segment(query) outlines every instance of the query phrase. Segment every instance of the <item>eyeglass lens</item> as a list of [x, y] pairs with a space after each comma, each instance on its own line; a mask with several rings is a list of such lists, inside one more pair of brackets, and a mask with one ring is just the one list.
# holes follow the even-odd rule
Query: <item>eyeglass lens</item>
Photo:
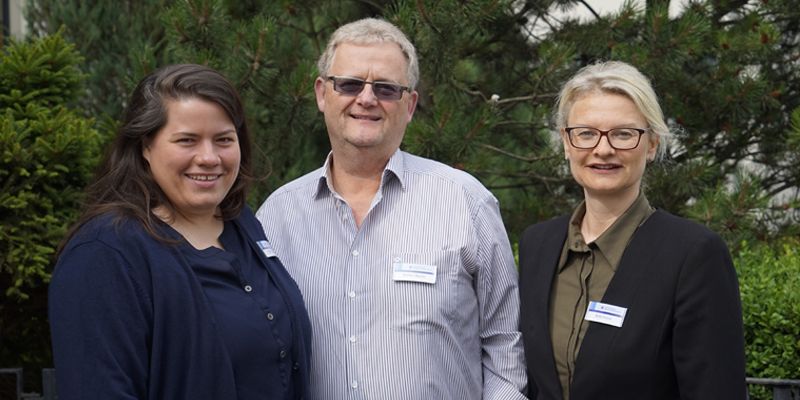
[[399, 85], [386, 82], [370, 82], [354, 78], [328, 77], [333, 81], [334, 90], [342, 94], [350, 96], [356, 96], [361, 93], [367, 83], [372, 85], [373, 92], [378, 99], [383, 100], [396, 100], [401, 99], [405, 88]]

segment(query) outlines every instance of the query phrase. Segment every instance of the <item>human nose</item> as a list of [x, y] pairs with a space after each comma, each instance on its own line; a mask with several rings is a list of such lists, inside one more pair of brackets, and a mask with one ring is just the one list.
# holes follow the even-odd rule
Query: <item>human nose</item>
[[198, 164], [202, 165], [213, 166], [219, 164], [220, 160], [218, 150], [212, 141], [202, 141], [197, 153], [196, 158]]
[[359, 105], [365, 106], [369, 106], [377, 104], [377, 98], [373, 90], [373, 84], [365, 82], [364, 86], [357, 96], [356, 99]]
[[601, 135], [597, 144], [594, 148], [593, 151], [598, 154], [603, 154], [612, 153], [616, 150], [610, 145], [610, 139], [609, 134], [605, 132], [601, 134]]

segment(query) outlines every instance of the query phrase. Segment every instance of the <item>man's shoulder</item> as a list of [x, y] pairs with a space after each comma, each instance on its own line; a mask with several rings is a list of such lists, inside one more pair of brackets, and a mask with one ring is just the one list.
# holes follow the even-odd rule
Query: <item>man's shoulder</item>
[[322, 171], [321, 167], [312, 171], [281, 186], [274, 191], [267, 197], [266, 202], [275, 202], [290, 198], [295, 195], [306, 193], [310, 196], [312, 192], [317, 187]]
[[404, 153], [406, 173], [425, 179], [431, 179], [438, 180], [442, 184], [454, 186], [462, 190], [468, 195], [479, 198], [494, 197], [488, 189], [476, 178], [464, 170], [458, 169], [438, 161], [426, 158], [408, 153]]

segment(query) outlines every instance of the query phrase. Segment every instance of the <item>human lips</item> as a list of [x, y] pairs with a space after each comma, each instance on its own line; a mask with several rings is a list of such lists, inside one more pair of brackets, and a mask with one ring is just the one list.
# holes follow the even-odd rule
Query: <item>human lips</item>
[[382, 120], [380, 116], [371, 115], [367, 114], [359, 114], [351, 113], [350, 116], [355, 119], [361, 120], [372, 121], [377, 121]]
[[221, 178], [223, 174], [186, 174], [185, 176], [190, 179], [195, 181], [202, 182], [210, 182], [215, 181]]
[[592, 163], [594, 164], [589, 164], [588, 167], [594, 170], [599, 172], [612, 171], [623, 167], [619, 164], [609, 163]]

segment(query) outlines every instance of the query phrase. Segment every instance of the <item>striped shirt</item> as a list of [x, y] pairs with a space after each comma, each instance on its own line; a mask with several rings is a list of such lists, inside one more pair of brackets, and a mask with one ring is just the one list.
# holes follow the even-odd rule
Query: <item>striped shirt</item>
[[302, 290], [313, 327], [311, 378], [312, 399], [325, 400], [352, 399], [423, 400], [432, 399], [522, 399], [526, 381], [521, 335], [518, 330], [519, 305], [516, 268], [495, 197], [472, 176], [437, 162], [397, 151], [390, 159], [382, 175], [382, 182], [359, 229], [350, 208], [330, 185], [330, 154], [323, 167], [277, 189], [256, 212], [274, 249]]

